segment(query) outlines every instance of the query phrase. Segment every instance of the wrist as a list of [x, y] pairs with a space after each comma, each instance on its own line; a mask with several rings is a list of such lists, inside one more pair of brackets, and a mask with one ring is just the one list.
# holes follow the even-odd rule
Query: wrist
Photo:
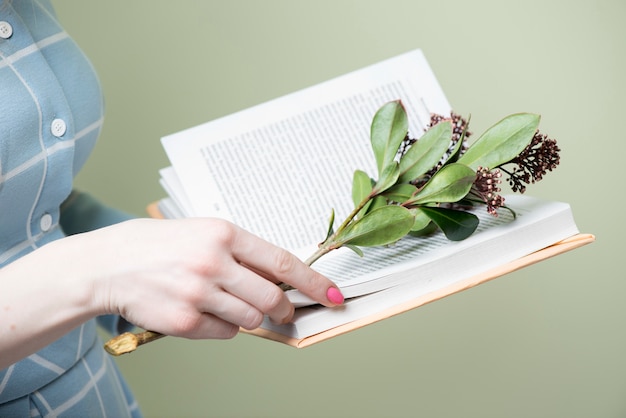
[[73, 318], [83, 321], [107, 313], [99, 302], [100, 286], [99, 269], [95, 255], [90, 249], [90, 241], [87, 233], [75, 236], [68, 237], [52, 242], [36, 250], [8, 266], [7, 269], [16, 270], [17, 274], [32, 278], [32, 282], [27, 286], [23, 286], [27, 292], [49, 299], [51, 304], [57, 305], [60, 312], [64, 312], [68, 319]]

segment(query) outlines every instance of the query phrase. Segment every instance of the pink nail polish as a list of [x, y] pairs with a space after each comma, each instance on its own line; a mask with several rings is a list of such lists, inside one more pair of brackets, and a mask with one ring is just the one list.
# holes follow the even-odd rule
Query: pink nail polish
[[339, 305], [343, 303], [344, 302], [344, 298], [342, 294], [338, 289], [334, 287], [330, 287], [327, 291], [326, 295], [327, 295], [328, 300], [333, 303]]

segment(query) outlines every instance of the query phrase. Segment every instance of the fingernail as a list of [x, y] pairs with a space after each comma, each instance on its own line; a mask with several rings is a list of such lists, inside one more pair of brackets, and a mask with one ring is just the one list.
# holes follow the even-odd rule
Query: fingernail
[[339, 305], [343, 303], [344, 301], [344, 297], [341, 292], [337, 288], [333, 287], [330, 287], [327, 291], [326, 295], [327, 295], [328, 300], [333, 303]]

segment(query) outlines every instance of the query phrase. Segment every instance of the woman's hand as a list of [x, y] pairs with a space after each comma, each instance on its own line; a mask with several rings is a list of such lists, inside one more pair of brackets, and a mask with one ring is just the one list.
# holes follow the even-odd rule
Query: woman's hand
[[291, 254], [223, 220], [197, 218], [181, 220], [137, 219], [52, 242], [0, 269], [0, 306], [3, 315], [0, 324], [0, 369], [37, 351], [89, 319], [102, 314], [119, 314], [131, 323], [163, 334], [191, 338], [229, 338], [234, 336], [240, 327], [252, 330], [260, 325], [265, 314], [278, 323], [290, 321], [295, 309], [277, 283], [283, 282], [297, 288], [323, 305], [332, 306], [343, 302], [341, 294], [330, 280], [315, 272]]
[[[337, 301], [335, 284], [308, 267], [293, 255], [224, 220], [199, 218], [181, 220], [133, 220], [91, 233], [91, 245], [101, 265], [98, 269], [96, 300], [103, 312], [119, 314], [135, 325], [165, 334], [190, 338], [229, 338], [234, 336], [240, 327], [251, 329], [258, 328], [266, 314], [277, 323], [290, 322], [295, 309], [277, 284], [283, 282], [297, 288], [321, 304], [332, 306], [342, 302], [341, 297]], [[84, 258], [90, 265], [94, 262]]]

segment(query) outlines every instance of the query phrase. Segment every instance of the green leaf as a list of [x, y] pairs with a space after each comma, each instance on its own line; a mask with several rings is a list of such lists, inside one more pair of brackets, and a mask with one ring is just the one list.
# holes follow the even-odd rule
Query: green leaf
[[331, 215], [329, 219], [329, 223], [327, 232], [326, 236], [324, 240], [325, 242], [334, 232], [334, 226], [335, 214], [334, 207], [331, 211]]
[[395, 202], [402, 203], [410, 199], [417, 191], [417, 187], [411, 184], [396, 184], [384, 192], [383, 195], [384, 196], [391, 201]]
[[419, 230], [413, 230], [407, 235], [411, 236], [416, 237], [421, 237], [432, 234], [438, 230], [437, 226], [434, 222], [430, 221], [425, 227]]
[[359, 257], [363, 257], [364, 255], [363, 251], [358, 247], [354, 245], [348, 245], [350, 244], [346, 245], [345, 246], [355, 252]]
[[476, 170], [480, 166], [492, 169], [510, 161], [514, 158], [529, 144], [537, 130], [540, 119], [539, 115], [527, 113], [520, 113], [507, 116], [483, 133], [458, 161]]
[[409, 201], [404, 203], [410, 204], [443, 203], [455, 202], [463, 198], [470, 190], [476, 176], [475, 171], [463, 164], [453, 163], [445, 166], [435, 174], [417, 194]]
[[414, 208], [410, 210], [413, 215], [415, 219], [411, 231], [419, 231], [424, 229], [430, 224], [431, 220], [425, 212], [420, 208]]
[[427, 207], [422, 207], [421, 209], [443, 232], [450, 241], [461, 241], [473, 234], [479, 223], [479, 218], [473, 214], [467, 212], [443, 208]]
[[371, 144], [377, 164], [379, 174], [382, 173], [384, 168], [394, 160], [401, 142], [405, 138], [408, 131], [408, 121], [406, 113], [400, 101], [393, 101], [385, 104], [378, 110], [373, 119], [371, 126]]
[[400, 172], [400, 168], [398, 162], [393, 161], [384, 167], [379, 179], [374, 186], [372, 192], [374, 194], [380, 194], [397, 183]]
[[388, 205], [388, 201], [386, 197], [385, 197], [381, 195], [374, 197], [369, 203], [366, 213], [370, 212], [380, 207], [386, 206]]
[[439, 162], [450, 145], [452, 136], [452, 125], [450, 121], [446, 121], [438, 124], [426, 131], [409, 149], [402, 157], [400, 161], [400, 182], [408, 182], [420, 177], [433, 167]]
[[445, 165], [449, 163], [457, 162], [462, 153], [463, 145], [466, 139], [466, 136], [469, 125], [471, 118], [471, 114], [468, 118], [463, 130], [460, 138], [456, 143], [447, 160], [444, 164]]
[[456, 143], [454, 148], [450, 154], [449, 158], [444, 162], [444, 166], [445, 165], [449, 163], [457, 162], [461, 153], [461, 151], [463, 144], [463, 140], [462, 142], [461, 140]]
[[414, 222], [414, 217], [408, 209], [400, 206], [384, 206], [372, 211], [359, 220], [351, 223], [341, 232], [337, 234], [334, 242], [340, 246], [349, 244], [360, 246], [375, 246], [386, 245], [397, 241], [406, 235], [410, 230]]
[[[353, 203], [355, 208], [362, 203], [362, 201], [371, 195], [372, 189], [372, 181], [368, 175], [368, 174], [360, 170], [356, 170], [353, 176], [352, 193], [352, 197]], [[372, 201], [368, 201], [363, 208], [356, 217], [358, 217], [366, 212], [368, 208]]]

